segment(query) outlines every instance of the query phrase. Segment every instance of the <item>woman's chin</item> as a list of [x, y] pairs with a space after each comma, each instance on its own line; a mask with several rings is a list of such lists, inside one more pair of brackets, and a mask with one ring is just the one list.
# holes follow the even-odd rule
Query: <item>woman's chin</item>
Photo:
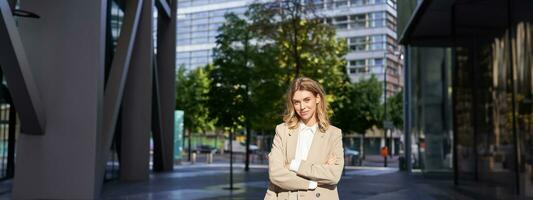
[[302, 116], [301, 115], [301, 120], [306, 121], [307, 121], [311, 118], [308, 116], [304, 116], [306, 115]]

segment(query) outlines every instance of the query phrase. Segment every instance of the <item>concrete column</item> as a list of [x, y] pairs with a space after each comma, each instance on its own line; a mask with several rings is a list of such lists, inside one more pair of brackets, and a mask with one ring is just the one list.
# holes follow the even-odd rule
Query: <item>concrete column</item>
[[172, 1], [169, 6], [171, 14], [170, 18], [165, 16], [161, 13], [158, 22], [157, 49], [158, 49], [156, 58], [157, 62], [157, 67], [156, 71], [157, 75], [158, 101], [160, 111], [159, 115], [160, 133], [154, 132], [154, 170], [159, 171], [169, 171], [173, 170], [174, 156], [174, 120], [175, 100], [176, 94], [175, 90], [176, 58], [176, 39], [177, 1]]
[[37, 0], [25, 0], [20, 3], [21, 8], [38, 14], [42, 18], [38, 19], [21, 18], [18, 20], [21, 39], [26, 52], [30, 68], [35, 78], [36, 85], [39, 91], [45, 120], [44, 129], [44, 134], [39, 136], [20, 134], [17, 140], [17, 152], [12, 195], [14, 199], [94, 199], [98, 197], [97, 190], [96, 156], [99, 138], [98, 133], [102, 124], [101, 118], [103, 105], [104, 62], [106, 1], [98, 0], [56, 0], [52, 2]]
[[152, 37], [153, 11], [154, 0], [144, 0], [132, 53], [131, 61], [124, 92], [122, 108], [122, 118], [121, 129], [122, 133], [121, 142], [120, 180], [148, 180], [149, 176], [150, 142], [152, 98], [152, 82], [153, 60], [153, 41]]

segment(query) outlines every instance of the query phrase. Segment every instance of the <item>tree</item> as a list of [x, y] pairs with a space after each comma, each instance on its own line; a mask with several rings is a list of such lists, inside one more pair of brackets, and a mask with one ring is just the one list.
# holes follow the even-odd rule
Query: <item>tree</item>
[[403, 126], [403, 92], [400, 91], [391, 97], [387, 99], [387, 112], [388, 117], [393, 123], [396, 128], [402, 128]]
[[250, 37], [247, 28], [247, 22], [231, 12], [230, 14], [225, 15], [226, 22], [219, 28], [219, 34], [216, 40], [216, 46], [214, 50], [213, 66], [210, 70], [211, 88], [209, 94], [210, 98], [207, 105], [212, 108], [211, 117], [216, 118], [218, 126], [229, 129], [233, 129], [244, 125], [244, 121], [243, 116], [248, 113], [246, 110], [249, 106], [248, 89], [251, 77], [251, 71], [248, 70], [250, 53], [249, 49], [250, 43]]
[[[259, 35], [260, 39], [274, 44], [278, 49], [278, 54], [276, 58], [277, 65], [287, 72], [286, 80], [287, 86], [291, 78], [296, 78], [303, 75], [316, 80], [324, 86], [328, 93], [333, 94], [341, 87], [348, 82], [345, 68], [346, 64], [344, 57], [346, 53], [346, 43], [344, 39], [337, 39], [335, 32], [335, 28], [323, 23], [324, 18], [317, 14], [314, 4], [307, 3], [300, 0], [276, 0], [270, 3], [252, 4], [247, 13], [251, 23], [251, 28]], [[333, 96], [329, 99], [334, 100]]]
[[346, 52], [345, 41], [337, 39], [334, 28], [323, 23], [321, 18], [311, 18], [307, 16], [308, 5], [305, 12], [300, 12], [302, 8], [299, 1], [277, 1], [273, 3], [257, 4], [251, 5], [243, 18], [232, 14], [226, 15], [226, 21], [220, 29], [215, 50], [213, 70], [210, 76], [212, 83], [210, 108], [212, 112], [212, 116], [218, 119], [218, 126], [225, 127], [229, 129], [245, 126], [249, 134], [251, 129], [273, 131], [276, 124], [280, 122], [284, 106], [284, 100], [283, 96], [292, 78], [302, 75], [312, 78], [323, 84], [329, 94], [325, 99], [330, 102], [335, 100], [335, 92], [349, 83], [346, 73], [344, 56]]
[[[212, 80], [209, 105], [213, 109], [212, 116], [218, 119], [217, 125], [229, 129], [230, 133], [229, 143], [231, 148], [233, 139], [233, 135], [237, 127], [242, 126], [246, 126], [246, 142], [245, 171], [249, 170], [251, 125], [250, 116], [253, 112], [253, 105], [250, 97], [252, 93], [251, 87], [253, 78], [253, 62], [250, 61], [255, 51], [255, 46], [251, 44], [253, 33], [249, 31], [247, 21], [238, 17], [237, 15], [231, 13], [224, 16], [226, 21], [219, 29], [219, 34], [216, 40], [214, 63], [210, 76]], [[230, 189], [233, 189], [233, 153], [230, 151]]]
[[187, 72], [183, 66], [180, 66], [177, 71], [176, 88], [176, 109], [183, 110], [184, 112], [184, 127], [189, 137], [188, 148], [189, 153], [188, 158], [190, 161], [191, 157], [191, 139], [192, 133], [196, 133], [208, 131], [214, 129], [214, 121], [209, 116], [209, 109], [205, 105], [209, 99], [208, 97], [210, 82], [208, 74], [204, 68], [198, 68], [192, 71]]
[[381, 98], [383, 93], [382, 90], [382, 85], [373, 75], [371, 78], [351, 84], [342, 89], [341, 94], [338, 98], [332, 105], [335, 114], [332, 119], [332, 123], [346, 132], [354, 132], [362, 134], [364, 142], [364, 136], [367, 130], [371, 128], [375, 125], [380, 125], [382, 121], [382, 109]]

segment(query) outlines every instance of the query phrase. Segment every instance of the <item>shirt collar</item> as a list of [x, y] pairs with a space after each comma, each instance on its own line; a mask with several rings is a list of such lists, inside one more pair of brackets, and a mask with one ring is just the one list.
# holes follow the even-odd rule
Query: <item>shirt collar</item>
[[311, 133], [315, 133], [318, 126], [318, 123], [313, 124], [315, 125], [310, 126], [310, 127], [306, 125], [302, 122], [300, 120], [299, 125], [299, 131], [302, 131], [306, 129], [309, 129], [313, 132]]

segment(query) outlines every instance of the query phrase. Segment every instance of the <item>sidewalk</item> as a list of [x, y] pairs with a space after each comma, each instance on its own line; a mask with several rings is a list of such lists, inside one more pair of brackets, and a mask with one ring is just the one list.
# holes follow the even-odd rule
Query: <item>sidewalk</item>
[[[101, 200], [142, 200], [146, 199], [169, 200], [179, 199], [196, 200], [246, 200], [263, 199], [268, 183], [268, 170], [266, 165], [252, 164], [249, 172], [244, 172], [244, 164], [234, 164], [234, 179], [236, 190], [228, 190], [229, 184], [229, 163], [223, 163], [207, 164], [199, 163], [194, 165], [186, 164], [176, 166], [173, 172], [152, 174], [148, 181], [136, 182], [123, 182], [116, 180], [104, 184]], [[347, 166], [338, 186], [340, 199], [345, 200], [433, 200], [453, 199], [457, 200], [494, 199], [525, 199], [506, 195], [498, 188], [485, 187], [481, 188], [474, 184], [465, 184], [455, 187], [450, 179], [445, 177], [426, 177], [419, 173], [408, 175], [393, 168], [373, 167], [357, 167]], [[10, 199], [10, 194], [0, 194], [0, 199]], [[3, 188], [10, 187], [11, 182], [4, 182]]]
[[[224, 158], [215, 160], [214, 164], [206, 164], [205, 161], [194, 164], [184, 162], [180, 165], [175, 166], [174, 171], [166, 173], [152, 173], [148, 181], [136, 182], [124, 182], [116, 180], [105, 183], [101, 197], [105, 200], [138, 200], [144, 199], [171, 200], [177, 199], [198, 200], [220, 200], [263, 199], [268, 183], [268, 166], [259, 162], [252, 164], [249, 172], [245, 172], [243, 163], [234, 163], [234, 184], [235, 190], [228, 190], [229, 184], [229, 165]], [[359, 199], [366, 200], [433, 200], [454, 199], [458, 200], [493, 199], [525, 199], [507, 195], [500, 188], [487, 186], [480, 188], [478, 184], [463, 184], [459, 186], [454, 186], [450, 176], [429, 176], [416, 173], [409, 175], [392, 167], [346, 166], [338, 188], [340, 199], [345, 200]], [[0, 194], [0, 199], [10, 199], [10, 193]], [[11, 182], [4, 182], [3, 188], [11, 187]]]
[[[103, 199], [110, 200], [135, 199], [188, 199], [193, 200], [260, 199], [264, 197], [268, 182], [268, 170], [266, 165], [252, 165], [250, 172], [244, 172], [242, 164], [235, 164], [234, 169], [234, 178], [236, 190], [231, 191], [226, 189], [229, 185], [229, 164], [208, 164], [185, 165], [176, 167], [174, 172], [163, 174], [153, 174], [148, 182], [125, 183], [116, 181], [105, 185], [103, 193]], [[338, 187], [340, 199], [355, 199], [378, 200], [392, 199], [397, 200], [409, 200], [420, 199], [427, 200], [450, 199], [469, 200], [478, 198], [461, 194], [453, 190], [450, 180], [429, 180], [417, 175], [410, 176], [393, 168], [355, 167], [347, 167]]]

